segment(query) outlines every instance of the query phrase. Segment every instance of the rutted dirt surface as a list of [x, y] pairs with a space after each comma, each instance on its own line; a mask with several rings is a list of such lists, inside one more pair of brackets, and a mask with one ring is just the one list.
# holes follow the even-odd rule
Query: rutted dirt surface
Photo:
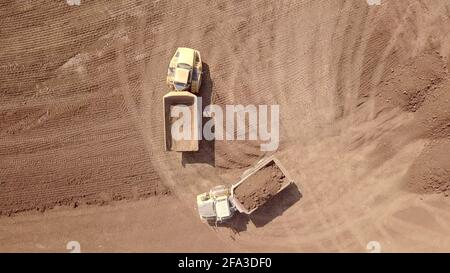
[[[15, 217], [4, 218], [0, 225], [0, 240], [2, 252], [70, 252], [66, 245], [71, 241], [77, 241], [80, 245], [80, 252], [116, 252], [126, 250], [132, 252], [154, 251], [161, 252], [171, 252], [175, 249], [180, 252], [188, 252], [192, 251], [201, 252], [222, 252], [235, 249], [232, 244], [218, 240], [215, 233], [211, 232], [208, 227], [199, 221], [192, 221], [192, 216], [187, 207], [180, 208], [178, 200], [172, 196], [155, 197], [137, 201], [132, 203], [116, 202], [109, 206], [96, 207], [92, 206], [81, 207], [68, 213], [67, 211], [56, 209], [47, 214], [28, 215], [22, 214]], [[10, 226], [21, 227], [11, 230]], [[167, 217], [168, 213], [177, 217]], [[122, 236], [116, 236], [119, 232]]]
[[450, 161], [448, 159], [450, 148], [450, 139], [439, 141], [439, 142], [430, 144], [418, 158], [411, 168], [408, 174], [408, 180], [411, 190], [422, 193], [443, 193], [446, 197], [450, 195]]
[[247, 178], [242, 184], [235, 188], [235, 196], [242, 204], [249, 211], [260, 206], [265, 203], [280, 190], [286, 178], [280, 169], [273, 162], [265, 166], [252, 175]]
[[81, 9], [69, 7], [64, 1], [28, 1], [3, 3], [0, 7], [2, 29], [1, 33], [0, 120], [0, 154], [1, 158], [0, 215], [35, 209], [42, 211], [57, 205], [102, 204], [121, 199], [133, 199], [167, 193], [167, 188], [162, 185], [152, 164], [141, 131], [134, 121], [134, 113], [129, 104], [135, 95], [124, 88], [119, 76], [126, 67], [119, 66], [115, 49], [108, 45], [117, 33], [112, 19], [104, 21], [110, 16], [100, 10], [101, 6], [91, 3], [93, 10], [86, 13]]
[[404, 64], [399, 67], [394, 68], [386, 73], [379, 85], [379, 93], [378, 95], [380, 102], [385, 102], [401, 108], [406, 111], [415, 112], [422, 106], [426, 99], [436, 91], [447, 77], [447, 70], [443, 58], [438, 51], [420, 53], [422, 54], [409, 60]]
[[[0, 9], [0, 213], [7, 214], [64, 205], [104, 204], [116, 199], [127, 199], [148, 221], [156, 211], [146, 213], [148, 204], [130, 200], [169, 193], [177, 198], [167, 197], [185, 210], [166, 209], [167, 205], [153, 204], [162, 217], [183, 217], [185, 232], [222, 241], [226, 250], [257, 251], [365, 251], [368, 241], [379, 241], [384, 251], [450, 251], [450, 201], [445, 196], [448, 190], [450, 119], [450, 83], [448, 70], [450, 54], [450, 3], [446, 0], [383, 0], [381, 6], [368, 6], [365, 0], [244, 1], [197, 0], [188, 2], [158, 1], [82, 1], [80, 6], [70, 6], [64, 1], [37, 0], [33, 1], [3, 1]], [[276, 154], [301, 189], [301, 195], [288, 191], [255, 215], [257, 223], [236, 217], [232, 233], [227, 227], [200, 230], [196, 225], [195, 195], [217, 185], [234, 183], [244, 170], [264, 156], [257, 141], [201, 141], [199, 153], [168, 153], [164, 151], [162, 96], [168, 91], [165, 82], [168, 62], [177, 46], [193, 47], [201, 52], [205, 70], [201, 93], [203, 104], [280, 104], [280, 145]], [[104, 214], [103, 207], [92, 206], [89, 210], [67, 208], [58, 214], [48, 211], [23, 220], [18, 224], [46, 239], [13, 241], [18, 227], [7, 216], [1, 218], [3, 234], [11, 234], [0, 243], [4, 249], [35, 249], [37, 244], [60, 246], [49, 229], [41, 229], [41, 225], [64, 225], [67, 234], [94, 241], [90, 249], [94, 251], [133, 251], [133, 244], [108, 244], [107, 248], [98, 247], [104, 241], [122, 237], [131, 232], [162, 234], [166, 226], [155, 226], [151, 229], [137, 228], [149, 222], [114, 222], [119, 213]], [[79, 233], [64, 224], [65, 218], [78, 219], [84, 215], [89, 232]], [[191, 241], [166, 238], [174, 252]], [[118, 227], [106, 235], [101, 233], [110, 222]], [[161, 249], [148, 244], [139, 250]], [[95, 238], [88, 234], [102, 234]]]

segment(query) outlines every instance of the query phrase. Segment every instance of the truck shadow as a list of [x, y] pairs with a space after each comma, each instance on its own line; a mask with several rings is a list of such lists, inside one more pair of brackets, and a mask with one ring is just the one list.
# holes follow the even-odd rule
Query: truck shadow
[[249, 216], [250, 220], [254, 223], [256, 227], [261, 227], [267, 224], [277, 217], [282, 215], [284, 212], [286, 210], [293, 205], [302, 198], [302, 195], [295, 183], [293, 183], [285, 189], [275, 196]]
[[293, 183], [278, 194], [269, 200], [262, 206], [255, 211], [251, 215], [239, 214], [235, 215], [230, 221], [223, 224], [231, 229], [236, 233], [242, 232], [247, 230], [247, 226], [250, 221], [257, 227], [261, 227], [266, 225], [277, 217], [282, 215], [286, 210], [297, 202], [302, 198], [302, 195], [295, 183]]
[[[183, 152], [181, 162], [184, 168], [186, 164], [203, 163], [208, 164], [215, 167], [215, 140], [206, 140], [202, 138], [199, 142], [199, 150], [195, 152]], [[203, 69], [202, 80], [202, 84], [198, 96], [202, 98], [202, 112], [204, 108], [212, 103], [213, 81], [211, 80], [209, 66], [203, 62], [202, 65]], [[212, 118], [202, 116], [202, 126]]]

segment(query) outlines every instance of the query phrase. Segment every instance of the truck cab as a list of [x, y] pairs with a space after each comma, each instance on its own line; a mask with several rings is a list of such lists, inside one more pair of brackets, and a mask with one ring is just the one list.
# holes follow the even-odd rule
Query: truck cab
[[222, 222], [232, 217], [234, 213], [235, 209], [232, 203], [229, 198], [230, 194], [229, 189], [224, 186], [218, 186], [210, 190], [210, 192], [203, 193], [197, 196], [197, 205], [199, 214], [201, 219], [208, 222], [213, 223]]
[[189, 48], [180, 47], [177, 50], [171, 60], [168, 68], [167, 77], [166, 81], [170, 88], [177, 91], [189, 91], [193, 93], [198, 93], [201, 85], [202, 65], [201, 57], [199, 51]]

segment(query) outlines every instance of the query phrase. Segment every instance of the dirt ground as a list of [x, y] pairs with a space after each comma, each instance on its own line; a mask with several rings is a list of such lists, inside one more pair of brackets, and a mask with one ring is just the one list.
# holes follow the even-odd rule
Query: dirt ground
[[[380, 6], [369, 6], [365, 0], [220, 1], [210, 0], [176, 1], [104, 1], [82, 0], [80, 6], [69, 5], [64, 1], [35, 0], [31, 1], [3, 1], [0, 8], [0, 251], [65, 251], [66, 241], [78, 240], [85, 251], [367, 251], [368, 242], [379, 241], [382, 251], [450, 251], [450, 115], [450, 3], [446, 0], [382, 0]], [[162, 96], [168, 91], [165, 82], [168, 62], [178, 46], [193, 47], [201, 52], [205, 70], [201, 92], [204, 104], [280, 104], [280, 145], [276, 155], [297, 183], [289, 190], [276, 196], [249, 218], [238, 214], [227, 226], [212, 228], [200, 223], [195, 207], [195, 196], [219, 184], [232, 185], [241, 173], [264, 156], [257, 141], [202, 141], [198, 153], [169, 153], [164, 151]]]
[[76, 210], [55, 209], [43, 215], [22, 214], [4, 219], [0, 224], [0, 243], [4, 252], [69, 252], [72, 248], [67, 248], [69, 242], [74, 241], [79, 243], [81, 252], [117, 252], [121, 251], [134, 252], [156, 251], [161, 252], [188, 252], [192, 251], [201, 252], [220, 252], [237, 249], [229, 242], [218, 240], [214, 233], [200, 221], [192, 221], [192, 214], [188, 208], [178, 206], [179, 200], [173, 197], [156, 197], [133, 202], [117, 202], [108, 206], [96, 207], [80, 207]]

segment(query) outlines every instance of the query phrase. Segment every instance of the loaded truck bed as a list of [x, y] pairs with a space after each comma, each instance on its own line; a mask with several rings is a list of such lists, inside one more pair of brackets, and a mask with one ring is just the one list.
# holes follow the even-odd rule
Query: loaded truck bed
[[253, 168], [248, 171], [239, 182], [232, 186], [231, 190], [233, 202], [236, 206], [237, 210], [243, 213], [250, 214], [265, 203], [275, 195], [284, 189], [293, 182], [280, 162], [275, 158], [269, 158], [262, 161]]

